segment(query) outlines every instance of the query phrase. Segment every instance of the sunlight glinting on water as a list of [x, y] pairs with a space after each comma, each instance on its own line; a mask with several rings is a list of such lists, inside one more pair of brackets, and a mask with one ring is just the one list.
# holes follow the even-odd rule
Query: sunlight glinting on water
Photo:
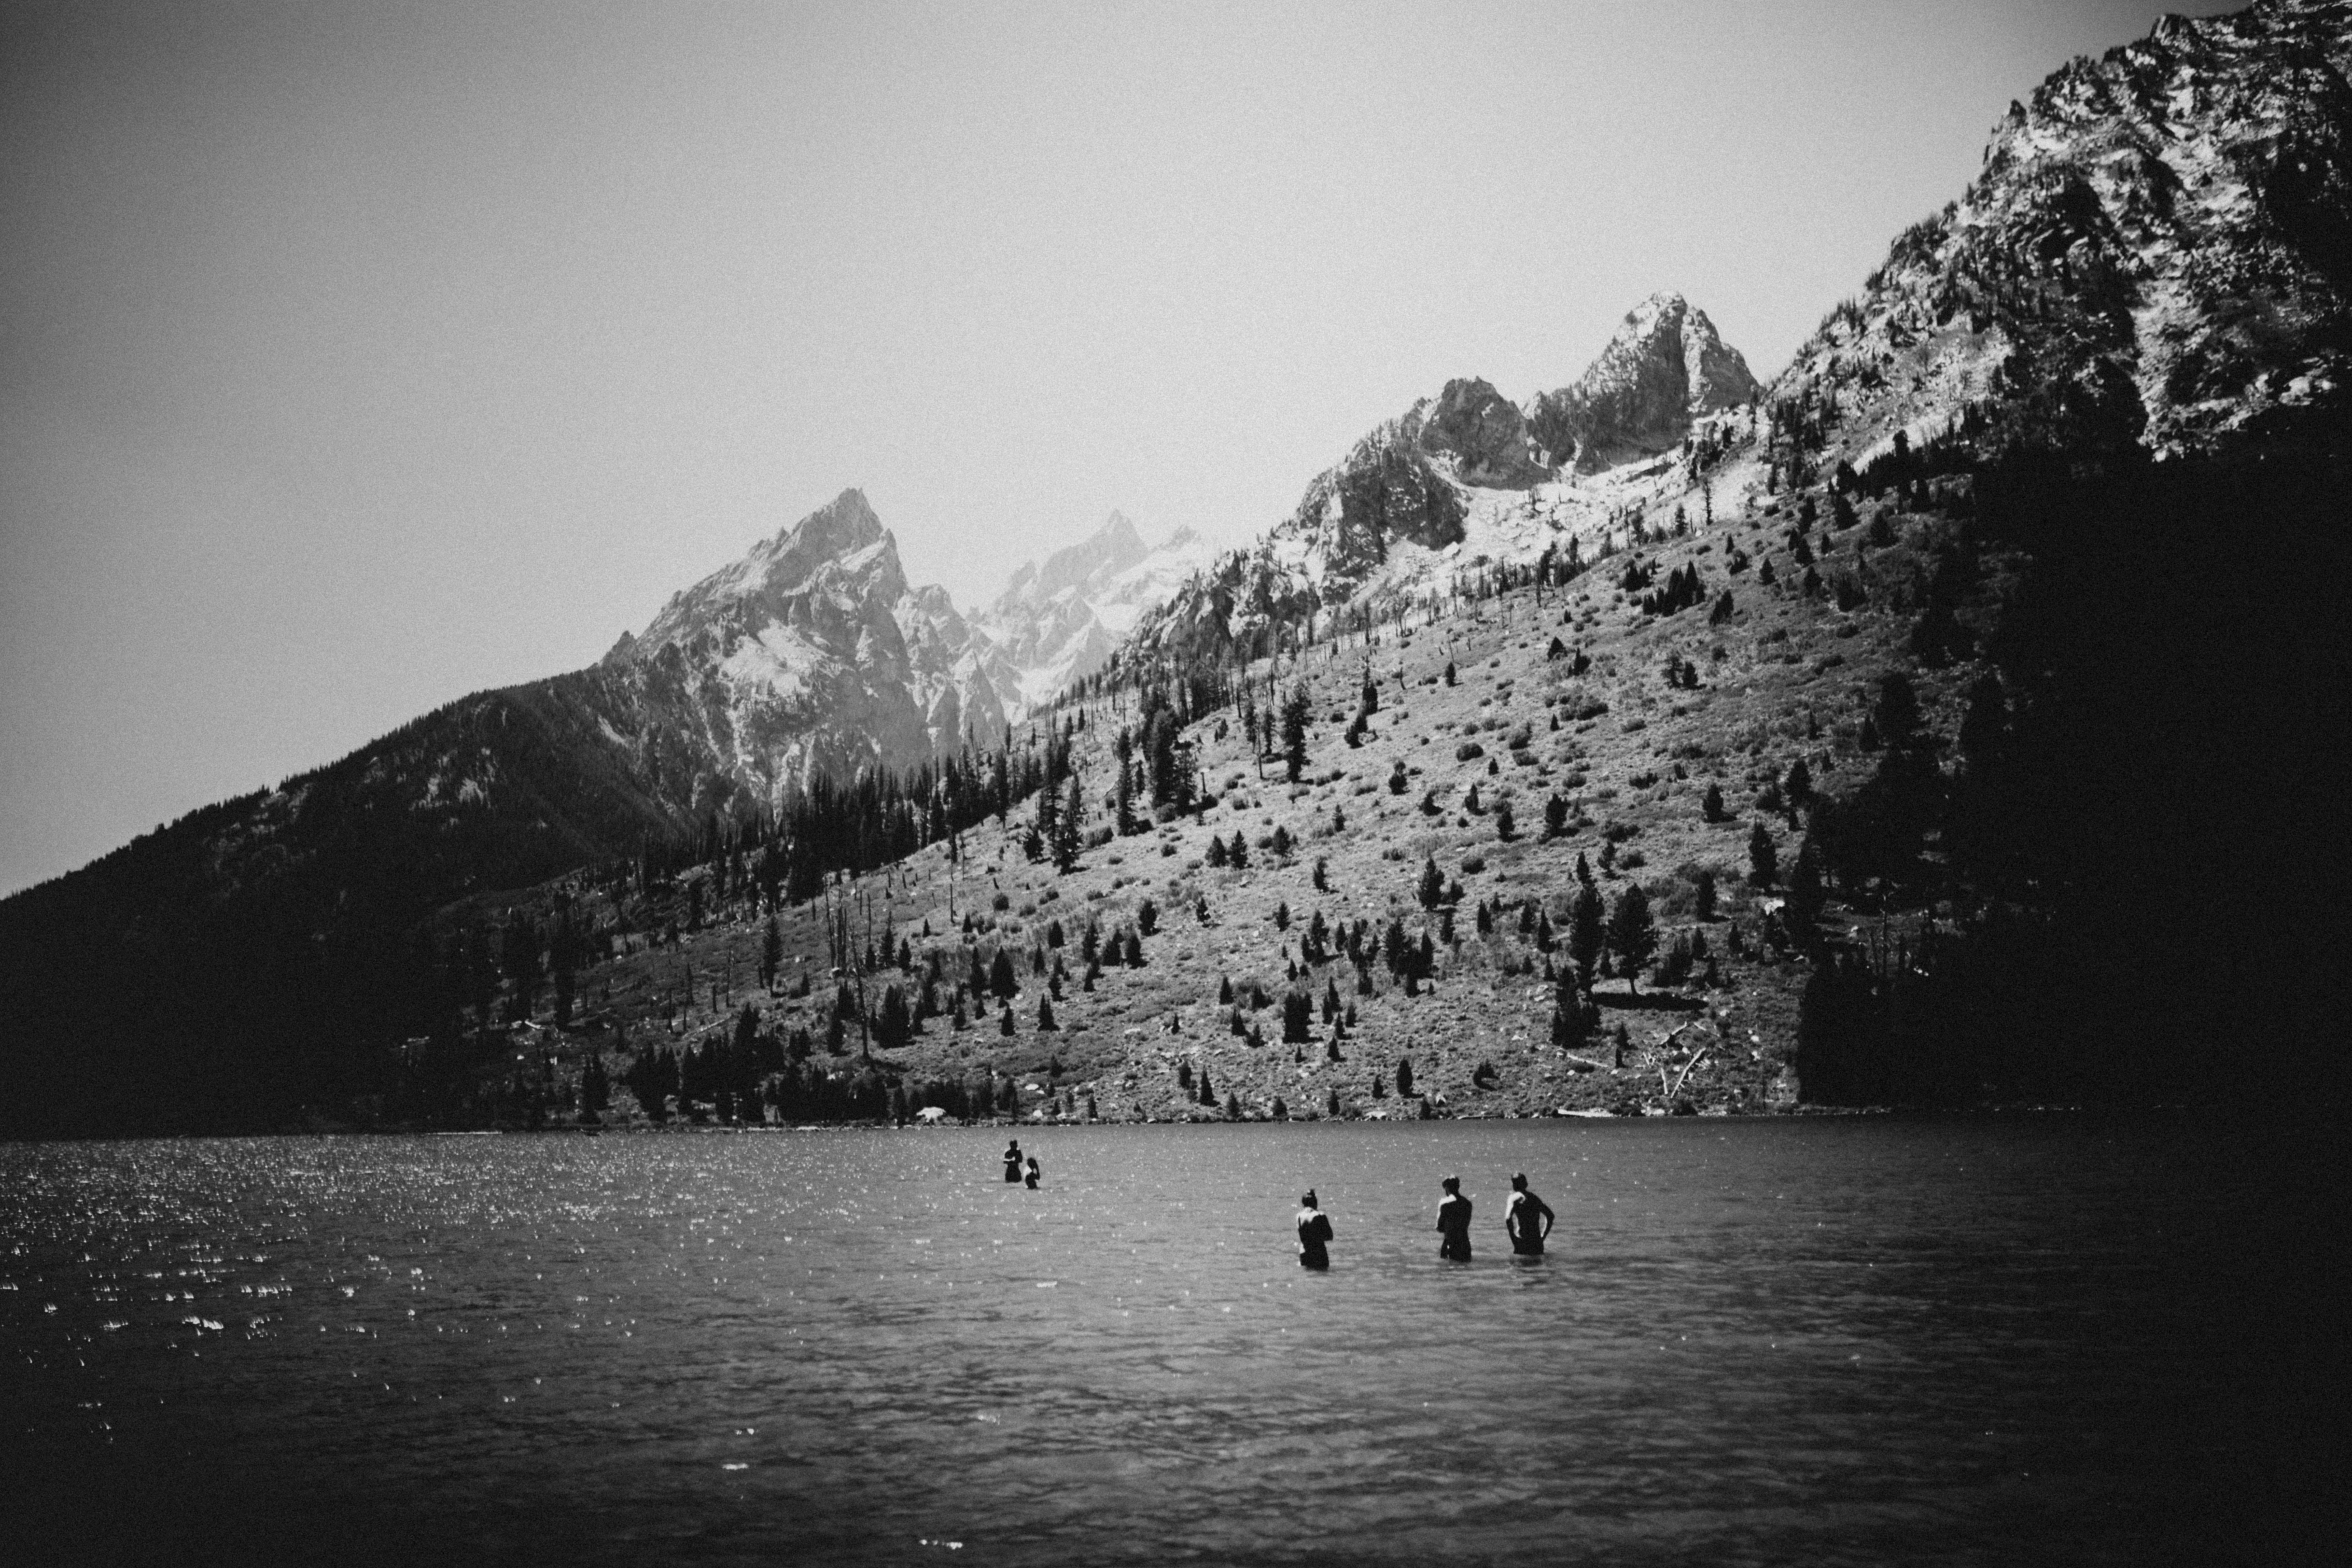
[[[830, 1557], [892, 1561], [952, 1540], [974, 1561], [1158, 1561], [1175, 1542], [1214, 1560], [1463, 1554], [1504, 1562], [1667, 1549], [1734, 1561], [1957, 1560], [2076, 1536], [2090, 1555], [2141, 1539], [2172, 1464], [2149, 1462], [2147, 1415], [2196, 1393], [2195, 1373], [2149, 1348], [2190, 1330], [2191, 1306], [2166, 1291], [2154, 1215], [2179, 1231], [2188, 1194], [2152, 1148], [2052, 1122], [1516, 1123], [1021, 1131], [1044, 1169], [1038, 1191], [998, 1180], [1001, 1130], [614, 1137], [334, 1139], [0, 1148], [11, 1199], [0, 1241], [0, 1320], [13, 1440], [203, 1465], [210, 1452], [358, 1509], [425, 1496], [449, 1528], [531, 1529], [591, 1559], [682, 1543], [730, 1561], [787, 1542]], [[1500, 1228], [1509, 1175], [1523, 1169], [1559, 1216], [1547, 1258], [1514, 1259]], [[1474, 1262], [1436, 1258], [1437, 1180], [1455, 1173], [1476, 1203]], [[1290, 1216], [1311, 1184], [1337, 1229], [1328, 1275], [1296, 1267]]]

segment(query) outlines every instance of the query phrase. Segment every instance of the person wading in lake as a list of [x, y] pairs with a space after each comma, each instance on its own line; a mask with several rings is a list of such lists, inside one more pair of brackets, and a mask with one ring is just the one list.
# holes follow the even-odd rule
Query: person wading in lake
[[1459, 1177], [1448, 1176], [1441, 1184], [1447, 1196], [1440, 1204], [1436, 1227], [1443, 1237], [1440, 1252], [1441, 1258], [1466, 1262], [1472, 1259], [1470, 1227], [1473, 1206], [1471, 1200], [1461, 1193]]
[[1041, 1176], [1041, 1169], [1037, 1157], [1032, 1156], [1026, 1161], [1025, 1185], [1029, 1190], [1034, 1190], [1039, 1186]]
[[1009, 1184], [1020, 1182], [1023, 1178], [1022, 1163], [1023, 1158], [1017, 1141], [1013, 1140], [1009, 1142], [1003, 1157], [1003, 1181]]
[[1546, 1204], [1528, 1188], [1527, 1176], [1521, 1173], [1511, 1179], [1512, 1192], [1506, 1212], [1505, 1227], [1515, 1255], [1532, 1257], [1541, 1257], [1555, 1215]]
[[1328, 1216], [1319, 1210], [1316, 1193], [1310, 1189], [1300, 1200], [1302, 1206], [1297, 1217], [1297, 1245], [1301, 1267], [1312, 1269], [1328, 1269], [1329, 1262], [1327, 1246], [1333, 1237], [1333, 1230]]

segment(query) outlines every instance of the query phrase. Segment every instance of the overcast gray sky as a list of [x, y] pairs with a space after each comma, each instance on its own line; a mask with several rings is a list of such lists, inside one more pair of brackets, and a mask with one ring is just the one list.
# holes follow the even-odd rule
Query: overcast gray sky
[[1125, 510], [1152, 537], [1183, 524], [1234, 543], [1276, 521], [1356, 436], [1455, 374], [1482, 374], [1517, 400], [1572, 379], [1639, 297], [1679, 288], [1769, 376], [1903, 226], [1959, 194], [2000, 112], [2067, 58], [2142, 34], [2162, 7], [2117, 0], [1815, 4], [1055, 5], [114, 5], [10, 7], [0, 49], [0, 893], [66, 870], [180, 813], [330, 760], [446, 700], [588, 663], [678, 588], [853, 484], [896, 531], [910, 576], [988, 597], [1013, 567]]

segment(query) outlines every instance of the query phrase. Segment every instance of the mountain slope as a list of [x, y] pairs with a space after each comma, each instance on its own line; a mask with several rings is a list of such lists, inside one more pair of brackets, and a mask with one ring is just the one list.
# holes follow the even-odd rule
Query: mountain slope
[[[899, 1078], [1053, 1068], [1134, 1115], [1185, 1114], [1174, 1068], [1373, 1110], [1366, 1077], [1407, 1055], [1452, 1103], [1517, 1110], [1665, 1102], [1676, 1072], [1712, 1105], [1786, 1103], [1802, 990], [1840, 997], [1850, 1038], [1877, 1038], [1923, 921], [1992, 902], [2032, 912], [1976, 994], [2023, 1041], [1982, 1080], [1931, 1061], [1935, 1094], [2084, 1092], [2095, 1078], [2036, 1060], [2059, 1017], [2137, 1049], [2165, 1033], [2175, 1093], [2198, 1082], [2205, 1040], [2297, 1018], [2325, 923], [2297, 825], [2326, 820], [2316, 768], [2352, 679], [2306, 585], [2340, 575], [2347, 421], [2347, 3], [2270, 0], [2067, 66], [2002, 121], [1965, 196], [1895, 240], [1885, 264], [1753, 402], [1699, 312], [1648, 301], [1581, 380], [1518, 410], [1484, 383], [1460, 380], [1364, 437], [1266, 537], [1176, 585], [1119, 527], [1026, 574], [982, 615], [907, 584], [889, 536], [854, 491], [688, 591], [594, 668], [451, 704], [332, 766], [199, 814], [0, 907], [0, 1035], [21, 1074], [6, 1128], [261, 1124], [376, 1068], [383, 999], [430, 921], [478, 922], [481, 897], [678, 837], [719, 813], [1012, 723], [1063, 732], [1090, 828], [1112, 809], [1114, 737], [1156, 703], [1143, 749], [1181, 742], [1211, 803], [1096, 847], [1058, 877], [1025, 854], [1028, 805], [881, 877], [883, 927], [959, 964], [1003, 947], [1029, 963], [1013, 1036], [950, 1034], [902, 1058]], [[1726, 983], [1652, 1005], [1604, 985], [1604, 1013], [1628, 1026], [1631, 1067], [1548, 1054], [1541, 940], [1464, 927], [1475, 905], [1556, 923], [1579, 855], [1612, 893], [1643, 885], [1677, 935], [1708, 925]], [[631, 947], [590, 972], [606, 1001], [598, 1026], [713, 1033], [728, 1019], [700, 998], [754, 967], [743, 878], [720, 862], [631, 890], [548, 881], [521, 901], [628, 936], [684, 927], [684, 947]], [[1303, 950], [1287, 916], [1316, 910], [1431, 938], [1443, 1007], [1371, 973], [1347, 1075], [1219, 1030], [1218, 981], [1365, 980]], [[1032, 1021], [1051, 924], [1142, 922], [1146, 897], [1175, 928], [1041, 1038]], [[1836, 891], [1819, 940], [1844, 955], [1806, 970], [1769, 882], [1739, 889], [1757, 830], [1782, 858], [1815, 834]], [[1309, 761], [1297, 784], [1269, 784], [1237, 700], [1303, 687]], [[1079, 669], [1130, 611], [1136, 629], [1083, 704], [1039, 713], [1038, 668]], [[839, 931], [806, 904], [780, 917], [794, 959], [817, 973], [843, 962]], [[1430, 857], [1465, 889], [1450, 938], [1413, 878]], [[764, 999], [772, 1016], [822, 1028], [822, 996]], [[1785, 782], [1802, 760], [1827, 806], [1801, 816]], [[1744, 934], [1698, 918], [1703, 872]], [[1835, 1096], [1862, 1099], [1901, 1076], [1854, 1069]], [[1251, 868], [1216, 866], [1210, 836], [1252, 845]], [[1824, 1024], [1814, 1062], [1859, 1060]], [[1379, 699], [1351, 745], [1340, 734], [1369, 685]], [[202, 1089], [187, 1114], [153, 1121], [155, 1101]], [[1564, 585], [1499, 569], [1549, 558]]]
[[1860, 297], [1834, 310], [1771, 390], [1822, 438], [1826, 458], [1864, 471], [1892, 457], [1898, 431], [1917, 473], [2013, 448], [2086, 454], [2143, 450], [2163, 458], [2221, 453], [2341, 423], [2352, 378], [2352, 9], [2339, 0], [2268, 0], [2231, 16], [2165, 19], [2146, 37], [2063, 68], [1993, 128], [1981, 173], [1958, 200], [1900, 236]]
[[1461, 574], [1496, 561], [1532, 562], [1546, 551], [1594, 550], [1633, 512], [1680, 497], [1696, 473], [1680, 460], [1693, 432], [1752, 398], [1757, 388], [1738, 353], [1722, 343], [1706, 315], [1675, 294], [1658, 294], [1641, 303], [1577, 383], [1517, 408], [1483, 380], [1459, 379], [1362, 437], [1343, 459], [1313, 479], [1295, 511], [1255, 545], [1229, 552], [1139, 626], [1129, 659], [1182, 663], [1265, 652], [1285, 636], [1304, 637], [1316, 616], [1332, 624], [1384, 605], [1453, 591]]

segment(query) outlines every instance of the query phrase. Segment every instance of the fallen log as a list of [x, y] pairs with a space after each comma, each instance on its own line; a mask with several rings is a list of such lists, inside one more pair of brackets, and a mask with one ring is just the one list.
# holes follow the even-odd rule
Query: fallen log
[[1667, 1091], [1667, 1099], [1671, 1102], [1676, 1099], [1683, 1085], [1692, 1071], [1708, 1053], [1712, 1047], [1702, 1046], [1682, 1070], [1675, 1079], [1673, 1088]]

